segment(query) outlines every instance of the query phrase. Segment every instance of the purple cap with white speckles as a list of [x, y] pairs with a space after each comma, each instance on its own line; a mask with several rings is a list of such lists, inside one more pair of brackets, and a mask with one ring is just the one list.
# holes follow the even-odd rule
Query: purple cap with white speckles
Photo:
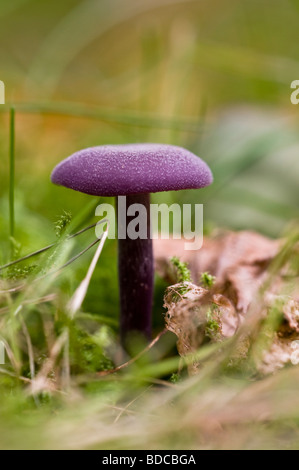
[[87, 194], [97, 196], [122, 196], [141, 193], [150, 193], [166, 191], [203, 188], [211, 184], [213, 180], [211, 171], [206, 163], [190, 152], [182, 148], [170, 145], [150, 144], [132, 144], [130, 145], [112, 145], [89, 148], [76, 153], [59, 164], [54, 170], [51, 178], [53, 183]]

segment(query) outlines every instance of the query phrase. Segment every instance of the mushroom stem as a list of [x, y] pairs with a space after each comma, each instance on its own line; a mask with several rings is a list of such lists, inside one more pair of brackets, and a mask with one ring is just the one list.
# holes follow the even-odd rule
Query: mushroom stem
[[[117, 204], [119, 226], [119, 232], [118, 245], [119, 252], [118, 256], [119, 268], [120, 306], [121, 310], [120, 319], [121, 337], [123, 345], [126, 345], [128, 339], [130, 334], [136, 332], [140, 334], [145, 338], [149, 340], [151, 338], [152, 318], [153, 289], [154, 283], [154, 271], [153, 252], [150, 225], [150, 194], [139, 194], [126, 197], [124, 208]], [[127, 229], [130, 222], [136, 218], [136, 215], [132, 216], [127, 216], [128, 208], [133, 204], [142, 204], [146, 210], [147, 234], [147, 239], [130, 239], [127, 233]], [[142, 229], [139, 225], [139, 231]], [[125, 239], [121, 237], [125, 235]]]

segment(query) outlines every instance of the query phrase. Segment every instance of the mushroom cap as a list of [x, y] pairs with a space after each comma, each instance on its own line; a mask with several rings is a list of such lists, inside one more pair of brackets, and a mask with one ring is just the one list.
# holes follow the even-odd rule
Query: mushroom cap
[[198, 157], [186, 150], [176, 146], [157, 144], [131, 144], [129, 145], [111, 145], [88, 148], [80, 151], [63, 161], [54, 169], [51, 179], [53, 183], [87, 194], [97, 196], [122, 196], [141, 193], [150, 193], [175, 190], [204, 188], [213, 182], [213, 176], [207, 164]]

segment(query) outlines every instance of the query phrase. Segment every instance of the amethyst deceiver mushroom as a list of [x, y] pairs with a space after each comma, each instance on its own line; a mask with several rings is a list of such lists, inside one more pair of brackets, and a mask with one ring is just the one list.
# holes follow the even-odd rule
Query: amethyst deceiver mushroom
[[56, 184], [87, 194], [95, 196], [110, 197], [126, 196], [126, 209], [136, 203], [145, 205], [148, 216], [148, 238], [132, 240], [128, 238], [118, 240], [119, 280], [121, 308], [121, 336], [124, 343], [129, 333], [136, 331], [142, 334], [149, 339], [151, 335], [153, 290], [154, 280], [154, 268], [152, 242], [150, 235], [150, 193], [178, 190], [195, 189], [206, 187], [212, 183], [213, 179], [211, 171], [205, 162], [187, 150], [175, 146], [155, 144], [133, 144], [129, 145], [111, 145], [89, 148], [78, 152], [62, 162], [55, 168], [52, 174], [52, 182]]

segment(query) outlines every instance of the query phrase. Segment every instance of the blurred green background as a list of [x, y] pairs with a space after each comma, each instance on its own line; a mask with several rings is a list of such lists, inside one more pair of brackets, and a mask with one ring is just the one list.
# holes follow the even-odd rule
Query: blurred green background
[[[88, 204], [92, 198], [53, 186], [50, 182], [50, 172], [59, 161], [85, 146], [134, 142], [159, 142], [184, 146], [199, 155], [209, 163], [215, 175], [215, 185], [205, 190], [155, 195], [155, 201], [188, 203], [192, 202], [204, 203], [206, 228], [253, 229], [274, 237], [280, 236], [292, 220], [298, 217], [299, 138], [298, 134], [299, 108], [290, 103], [290, 83], [299, 77], [299, 50], [297, 45], [299, 13], [299, 0], [145, 0], [71, 0], [44, 2], [33, 0], [12, 0], [0, 2], [0, 49], [1, 57], [0, 80], [5, 81], [7, 106], [0, 106], [0, 195], [1, 257], [3, 263], [9, 259], [8, 181], [9, 105], [16, 105], [16, 239], [21, 245], [22, 254], [41, 247], [55, 239], [54, 222], [65, 209], [75, 215]], [[116, 246], [109, 241], [97, 272], [88, 302], [88, 310], [99, 311], [97, 282], [104, 286], [101, 298], [106, 314], [116, 313]], [[73, 290], [86, 271], [86, 265], [80, 261], [70, 282], [69, 291]]]

